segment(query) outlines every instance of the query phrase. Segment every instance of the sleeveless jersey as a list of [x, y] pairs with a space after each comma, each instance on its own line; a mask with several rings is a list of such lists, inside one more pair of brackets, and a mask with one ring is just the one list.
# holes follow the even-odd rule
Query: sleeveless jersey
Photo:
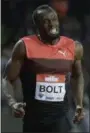
[[49, 119], [53, 118], [53, 120], [54, 120], [64, 113], [64, 112], [68, 105], [67, 93], [66, 86], [66, 78], [68, 73], [72, 71], [72, 64], [74, 60], [75, 49], [75, 45], [73, 40], [66, 37], [61, 36], [60, 39], [60, 41], [56, 44], [55, 45], [45, 44], [41, 41], [39, 40], [37, 36], [33, 35], [34, 36], [30, 36], [22, 38], [23, 41], [25, 45], [26, 51], [26, 56], [24, 64], [21, 70], [20, 78], [21, 78], [22, 85], [24, 98], [24, 103], [25, 101], [27, 105], [26, 108], [26, 116], [28, 119], [30, 115], [30, 118], [39, 120], [43, 121], [44, 120], [49, 121]]

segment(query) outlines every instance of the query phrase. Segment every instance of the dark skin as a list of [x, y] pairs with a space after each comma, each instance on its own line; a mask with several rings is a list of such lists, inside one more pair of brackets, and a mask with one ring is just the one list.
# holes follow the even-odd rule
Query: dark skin
[[[73, 97], [75, 98], [76, 106], [76, 110], [75, 117], [73, 121], [75, 123], [76, 123], [83, 119], [84, 118], [83, 105], [83, 97], [84, 85], [84, 81], [82, 67], [82, 62], [81, 62], [83, 55], [83, 48], [80, 42], [76, 41], [75, 42], [76, 46], [75, 47], [75, 58], [72, 68], [72, 77], [71, 81], [72, 87]], [[78, 107], [79, 106], [81, 107]]]
[[[9, 60], [5, 70], [3, 78], [5, 78], [13, 87], [13, 81], [15, 81], [19, 75], [21, 68], [24, 62], [24, 58], [26, 54], [25, 49], [24, 43], [20, 40], [21, 41], [18, 41], [13, 49], [11, 58]], [[25, 114], [25, 112], [23, 108], [27, 105], [24, 103], [18, 103], [18, 104], [14, 106], [14, 104], [11, 104], [11, 102], [16, 103], [16, 101], [11, 95], [11, 98], [9, 94], [8, 91], [9, 93], [9, 88], [8, 88], [4, 91], [6, 91], [6, 96], [8, 101], [9, 99], [9, 103], [11, 107], [13, 110], [14, 116], [17, 117], [22, 118]]]
[[[72, 89], [74, 93], [73, 93], [76, 100], [76, 111], [75, 115], [74, 122], [78, 122], [82, 119], [84, 115], [83, 114], [83, 106], [82, 102], [83, 96], [83, 76], [81, 64], [81, 59], [83, 55], [83, 49], [80, 43], [76, 42], [75, 41], [76, 46], [75, 47], [75, 60], [72, 67], [73, 68], [72, 71], [73, 79], [74, 79], [78, 82], [77, 87]], [[23, 41], [21, 40], [19, 41], [18, 41], [13, 49], [12, 54], [12, 55], [6, 68], [4, 75], [3, 79], [4, 77], [11, 85], [12, 83], [12, 82], [16, 80], [20, 73], [21, 68], [24, 62], [24, 59], [26, 55], [25, 47]], [[45, 16], [45, 12], [44, 12], [43, 22], [40, 29], [40, 25], [39, 25], [38, 30], [39, 30], [40, 38], [41, 40], [45, 40], [47, 42], [53, 44], [51, 45], [55, 45], [58, 40], [60, 39], [58, 35], [59, 33], [57, 28], [56, 35], [50, 34], [48, 33], [50, 29], [49, 27], [57, 27], [59, 26], [58, 18], [56, 13], [52, 11], [53, 12], [47, 13], [49, 14]], [[10, 104], [13, 109], [15, 117], [23, 117], [25, 113], [23, 107], [25, 107], [25, 104], [23, 103], [16, 103], [15, 99], [11, 96], [12, 101], [14, 101], [12, 105]], [[8, 91], [5, 92], [7, 93], [6, 95], [8, 98]], [[40, 20], [40, 24], [42, 20]], [[40, 13], [38, 14], [39, 16], [40, 14]], [[39, 20], [41, 18], [40, 16]], [[52, 14], [52, 19], [51, 17]], [[43, 32], [44, 29], [44, 34]], [[79, 105], [79, 109], [78, 107]], [[41, 15], [43, 16], [42, 14]], [[49, 38], [51, 39], [48, 39]], [[47, 46], [47, 43], [46, 44]], [[9, 95], [10, 97], [10, 94]]]
[[[37, 31], [40, 31], [38, 32], [40, 36], [39, 40], [40, 39], [46, 43], [51, 43], [49, 44], [54, 45], [60, 38], [59, 34], [60, 36], [60, 27], [59, 29], [60, 24], [58, 18], [58, 17], [55, 11], [47, 10], [48, 11], [44, 10], [39, 10], [37, 13], [38, 18], [37, 21], [36, 28], [37, 26]], [[54, 34], [53, 31], [53, 30], [56, 30]]]

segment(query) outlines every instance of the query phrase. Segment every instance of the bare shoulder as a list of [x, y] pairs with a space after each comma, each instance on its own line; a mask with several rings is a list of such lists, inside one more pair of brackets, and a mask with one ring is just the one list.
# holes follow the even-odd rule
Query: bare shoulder
[[14, 59], [16, 59], [19, 58], [17, 59], [25, 57], [26, 51], [24, 43], [22, 40], [19, 40], [15, 45], [13, 48], [12, 53], [12, 58]]
[[83, 56], [83, 47], [81, 42], [77, 41], [75, 41], [75, 59], [77, 60], [81, 60], [81, 59]]

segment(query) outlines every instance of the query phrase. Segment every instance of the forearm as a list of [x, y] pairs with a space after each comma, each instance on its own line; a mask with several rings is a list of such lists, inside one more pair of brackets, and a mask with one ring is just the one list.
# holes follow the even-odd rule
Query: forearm
[[84, 81], [83, 74], [80, 74], [79, 77], [78, 75], [76, 79], [73, 80], [75, 80], [74, 85], [72, 88], [73, 95], [76, 103], [76, 106], [80, 106], [83, 107], [83, 99], [84, 85]]
[[4, 78], [2, 80], [2, 90], [4, 94], [6, 99], [9, 106], [13, 106], [11, 105], [17, 102], [16, 101], [14, 98], [14, 94], [13, 96], [14, 92], [13, 88], [15, 88], [13, 86], [8, 79]]

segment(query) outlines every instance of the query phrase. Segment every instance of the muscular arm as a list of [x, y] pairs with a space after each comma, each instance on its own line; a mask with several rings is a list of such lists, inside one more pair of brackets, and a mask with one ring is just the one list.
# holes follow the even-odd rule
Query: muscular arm
[[14, 103], [16, 102], [11, 92], [11, 89], [13, 89], [13, 83], [12, 85], [13, 81], [14, 81], [16, 80], [20, 73], [21, 68], [23, 64], [25, 55], [25, 48], [24, 44], [21, 40], [19, 41], [18, 41], [13, 49], [11, 58], [9, 60], [6, 66], [3, 77], [2, 82], [2, 91], [3, 91], [8, 103], [10, 106]]
[[75, 44], [76, 44], [75, 49], [75, 59], [72, 69], [72, 78], [71, 83], [75, 86], [72, 86], [72, 89], [73, 95], [74, 96], [76, 103], [77, 108], [78, 106], [83, 107], [83, 97], [84, 85], [84, 81], [82, 67], [81, 61], [83, 56], [83, 48], [81, 44], [79, 43], [81, 42], [76, 41]]

